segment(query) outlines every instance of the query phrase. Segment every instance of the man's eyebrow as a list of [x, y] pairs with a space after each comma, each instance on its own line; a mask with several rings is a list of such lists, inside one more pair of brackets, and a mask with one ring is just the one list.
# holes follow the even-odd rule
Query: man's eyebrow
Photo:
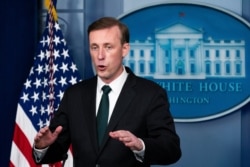
[[106, 42], [108, 43], [104, 43], [104, 45], [112, 45], [112, 43]]

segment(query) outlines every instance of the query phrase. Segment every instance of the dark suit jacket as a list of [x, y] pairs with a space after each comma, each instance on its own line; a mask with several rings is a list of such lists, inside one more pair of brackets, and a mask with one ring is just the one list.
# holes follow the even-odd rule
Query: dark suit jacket
[[[67, 151], [71, 142], [73, 150], [74, 164], [75, 167], [94, 167], [99, 165], [101, 167], [133, 167], [150, 166], [150, 164], [170, 164], [175, 162], [181, 157], [180, 143], [178, 135], [176, 134], [173, 120], [169, 111], [169, 105], [165, 91], [160, 86], [153, 82], [136, 76], [126, 67], [129, 74], [116, 104], [104, 137], [104, 141], [99, 149], [98, 145], [96, 127], [96, 114], [95, 103], [96, 96], [97, 76], [81, 82], [69, 88], [65, 93], [61, 103], [59, 109], [51, 123], [50, 128], [52, 131], [59, 125], [63, 125], [63, 130], [58, 139], [54, 144], [50, 146], [46, 154], [41, 163], [46, 163], [61, 160]], [[132, 151], [122, 143], [109, 137], [108, 132], [117, 130], [127, 130], [143, 140], [145, 144], [145, 154], [143, 163], [137, 161]]]

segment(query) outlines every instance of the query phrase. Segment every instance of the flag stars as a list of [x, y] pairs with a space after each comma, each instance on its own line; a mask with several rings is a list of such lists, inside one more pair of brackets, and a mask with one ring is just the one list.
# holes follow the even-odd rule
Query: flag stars
[[67, 85], [66, 79], [68, 78], [62, 77], [61, 78], [59, 82], [63, 88], [64, 85]]
[[57, 50], [55, 49], [53, 53], [53, 55], [56, 61], [56, 58], [59, 58], [60, 57], [59, 50]]
[[51, 112], [50, 110], [50, 106], [48, 104], [47, 107], [45, 111], [46, 111], [48, 116], [50, 116]]
[[45, 37], [47, 38], [46, 41], [48, 47], [50, 43], [50, 37], [49, 36]]
[[60, 37], [59, 37], [55, 35], [54, 39], [53, 40], [53, 41], [57, 47], [58, 44], [60, 44]]
[[31, 97], [35, 103], [39, 98], [39, 93], [34, 92], [33, 95], [32, 97], [31, 95]]
[[41, 79], [36, 78], [36, 81], [33, 83], [36, 87], [37, 89], [40, 85], [41, 87]]
[[73, 63], [72, 63], [70, 68], [72, 68], [70, 69], [74, 72], [77, 71], [77, 68], [75, 64]]
[[45, 53], [41, 50], [39, 55], [38, 56], [40, 59], [41, 62], [45, 57]]
[[65, 50], [64, 48], [62, 54], [64, 57], [65, 60], [68, 56], [69, 58], [68, 49]]
[[54, 29], [55, 27], [56, 31], [60, 30], [60, 27], [58, 23], [57, 22], [54, 24]]
[[37, 74], [41, 75], [39, 74], [43, 72], [43, 66], [40, 65], [40, 63], [36, 69], [35, 70], [39, 73]]
[[54, 72], [58, 71], [58, 64], [53, 64], [53, 68]]
[[46, 50], [45, 54], [47, 61], [49, 59], [51, 54], [50, 50]]
[[43, 80], [42, 84], [44, 87], [44, 89], [47, 85], [48, 87], [48, 79], [44, 77]]
[[42, 101], [45, 101], [46, 99], [46, 92], [43, 91], [42, 94]]
[[37, 107], [32, 105], [32, 108], [29, 110], [31, 113], [33, 117], [36, 113], [37, 115]]
[[47, 39], [46, 41], [44, 36], [43, 39], [39, 42], [42, 43], [43, 48], [47, 42]]
[[64, 74], [66, 70], [67, 72], [68, 70], [68, 64], [66, 63], [67, 64], [63, 63], [62, 62], [62, 66], [60, 68], [63, 72]]
[[54, 112], [54, 107], [52, 106], [48, 106], [48, 110], [46, 110], [49, 117], [50, 119], [53, 114]]
[[46, 113], [44, 106], [41, 105], [40, 112], [42, 116], [45, 112]]
[[63, 98], [64, 92], [60, 90], [58, 95], [56, 96], [60, 98], [60, 100]]
[[[55, 111], [57, 111], [59, 107], [59, 102], [56, 106], [55, 104]], [[61, 100], [61, 99], [60, 98], [60, 100]]]
[[33, 73], [34, 75], [34, 67], [32, 67], [29, 74], [31, 76]]
[[77, 83], [77, 78], [72, 76], [70, 81], [69, 81], [72, 85], [76, 83]]
[[44, 126], [49, 126], [50, 124], [50, 120], [48, 119], [46, 119]]
[[66, 45], [67, 44], [65, 39], [62, 39], [61, 41], [64, 45], [65, 47]]
[[49, 72], [49, 65], [47, 63], [44, 68], [46, 74], [47, 73]]
[[44, 125], [42, 120], [40, 119], [39, 118], [39, 123], [37, 124], [39, 127], [39, 129], [43, 128]]
[[30, 87], [31, 89], [31, 80], [27, 79], [25, 83], [24, 82], [25, 88], [26, 89], [28, 89]]
[[30, 94], [26, 93], [28, 94], [24, 93], [23, 94], [21, 98], [23, 101], [24, 104], [26, 101], [29, 101], [28, 95]]

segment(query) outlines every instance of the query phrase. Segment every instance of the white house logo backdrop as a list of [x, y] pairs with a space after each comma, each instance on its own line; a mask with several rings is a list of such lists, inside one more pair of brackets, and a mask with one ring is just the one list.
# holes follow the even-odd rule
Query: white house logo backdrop
[[217, 7], [200, 4], [190, 3], [168, 3], [152, 5], [142, 8], [123, 15], [118, 18], [129, 26], [130, 32], [131, 50], [124, 61], [125, 65], [130, 67], [137, 75], [153, 80], [163, 87], [168, 93], [172, 113], [176, 122], [191, 122], [207, 120], [217, 118], [223, 116], [239, 109], [250, 101], [249, 62], [250, 46], [250, 24], [239, 16], [230, 12]]

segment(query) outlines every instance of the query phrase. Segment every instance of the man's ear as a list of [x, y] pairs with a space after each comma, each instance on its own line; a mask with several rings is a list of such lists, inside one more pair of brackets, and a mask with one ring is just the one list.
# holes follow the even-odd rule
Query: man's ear
[[128, 53], [130, 49], [130, 44], [128, 43], [124, 43], [122, 47], [123, 47], [123, 56], [122, 54], [123, 58], [128, 54]]

